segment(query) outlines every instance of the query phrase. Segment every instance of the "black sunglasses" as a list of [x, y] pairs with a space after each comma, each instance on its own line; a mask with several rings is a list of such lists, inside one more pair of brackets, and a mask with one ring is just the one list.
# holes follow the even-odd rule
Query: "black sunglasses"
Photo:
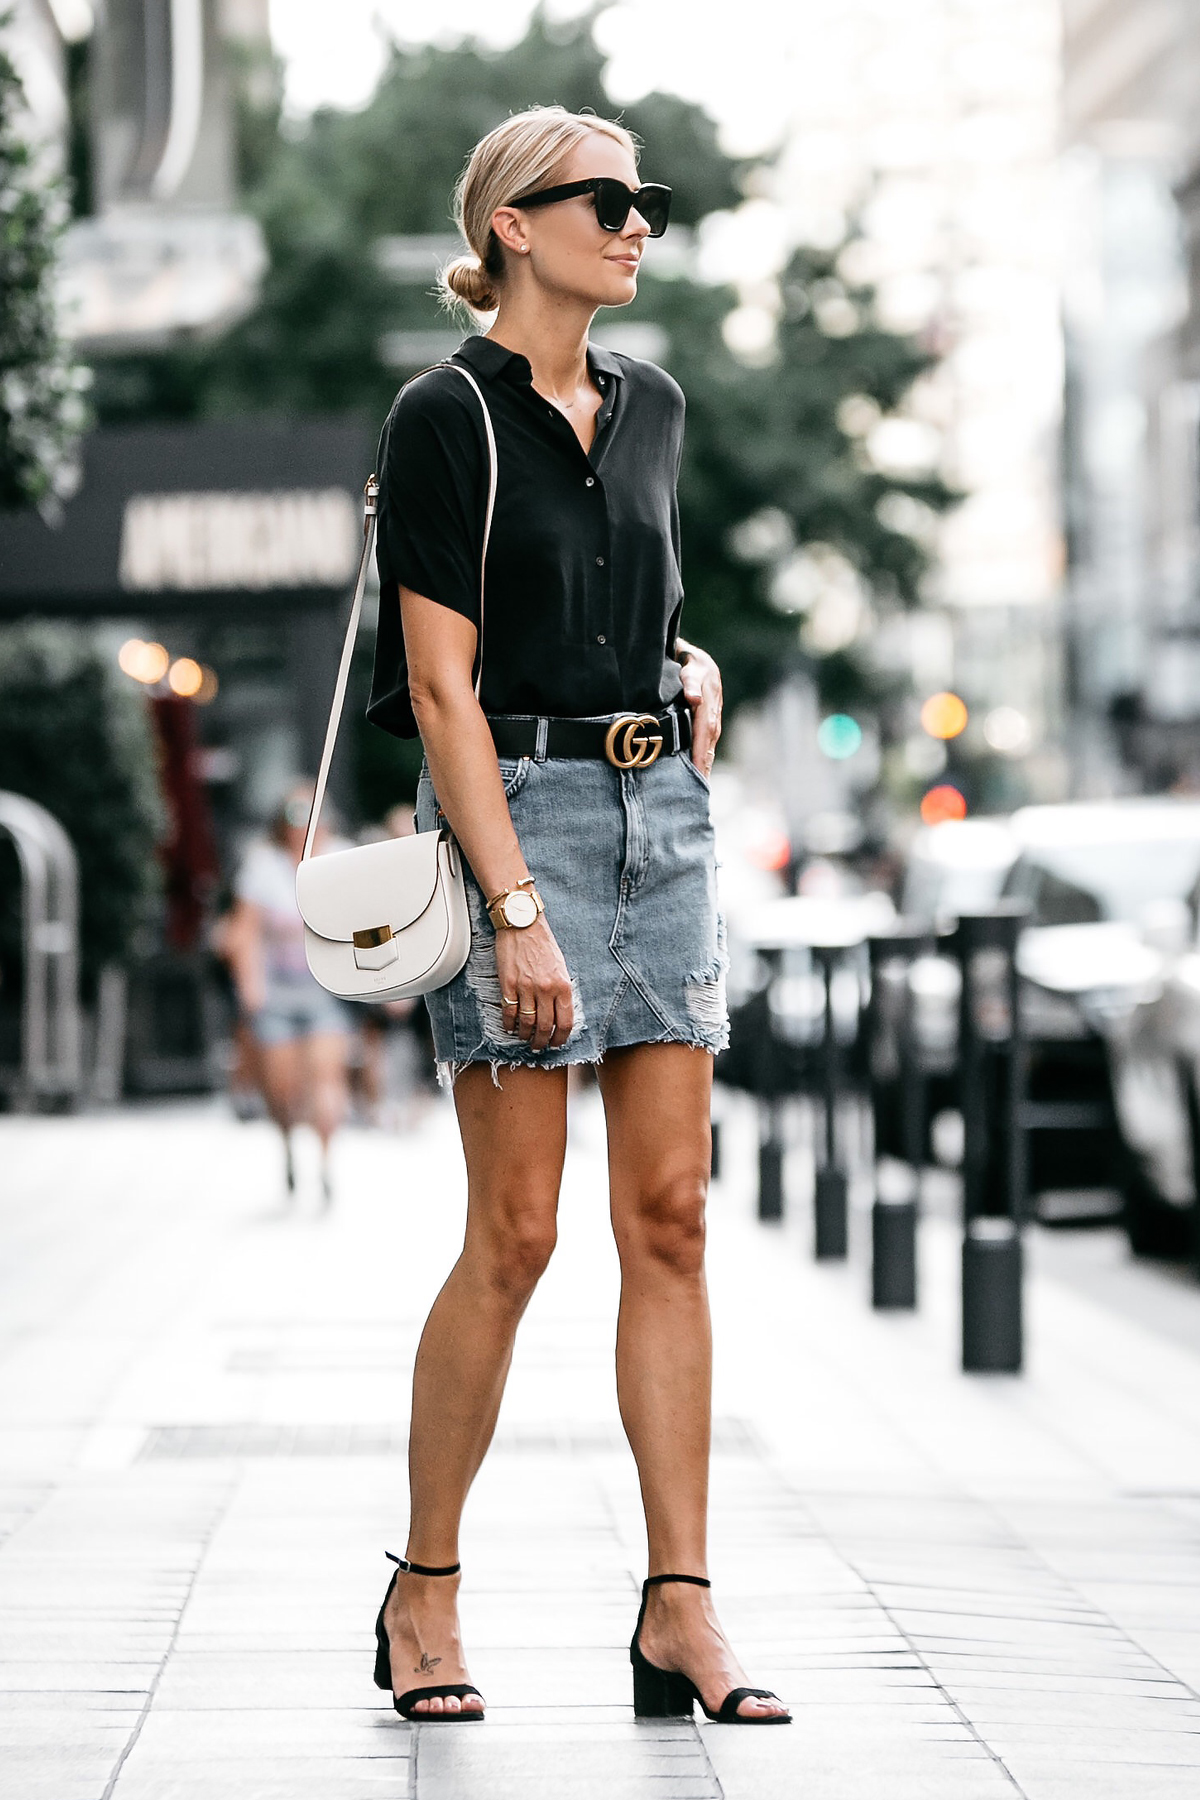
[[587, 194], [593, 195], [598, 222], [605, 231], [616, 232], [623, 230], [631, 209], [635, 208], [648, 225], [650, 237], [661, 237], [667, 228], [672, 192], [671, 188], [660, 184], [645, 184], [635, 191], [616, 178], [600, 177], [559, 185], [529, 194], [509, 203], [515, 207], [532, 207]]

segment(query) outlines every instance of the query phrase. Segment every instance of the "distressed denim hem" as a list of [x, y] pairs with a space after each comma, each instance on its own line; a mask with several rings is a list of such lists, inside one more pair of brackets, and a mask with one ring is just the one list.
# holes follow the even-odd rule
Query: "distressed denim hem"
[[574, 1056], [561, 1057], [554, 1061], [542, 1061], [532, 1057], [517, 1059], [494, 1058], [484, 1055], [474, 1056], [455, 1060], [438, 1059], [435, 1064], [438, 1083], [443, 1089], [450, 1090], [462, 1069], [477, 1063], [490, 1065], [493, 1085], [500, 1088], [497, 1073], [498, 1069], [513, 1069], [530, 1068], [548, 1071], [588, 1063], [594, 1064], [603, 1061], [603, 1054], [582, 1053]]
[[594, 1066], [602, 1063], [607, 1053], [635, 1047], [642, 1043], [657, 1044], [676, 1043], [715, 1055], [727, 1048], [729, 1041], [729, 1027], [727, 1022], [714, 1041], [707, 1038], [688, 1037], [672, 1032], [650, 1039], [642, 1039], [632, 1043], [609, 1045], [600, 1054], [587, 1053], [561, 1058], [553, 1062], [540, 1061], [533, 1057], [509, 1060], [479, 1056], [455, 1060], [437, 1059], [435, 1065], [439, 1088], [450, 1091], [462, 1070], [477, 1063], [490, 1065], [493, 1086], [500, 1087], [497, 1070], [530, 1068], [548, 1071], [586, 1064]]

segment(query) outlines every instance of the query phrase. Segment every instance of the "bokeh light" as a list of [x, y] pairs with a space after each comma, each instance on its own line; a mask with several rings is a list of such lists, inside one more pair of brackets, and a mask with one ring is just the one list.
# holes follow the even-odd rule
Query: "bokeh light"
[[118, 653], [118, 665], [125, 674], [144, 685], [153, 685], [160, 681], [166, 673], [170, 662], [169, 654], [163, 645], [153, 642], [146, 642], [140, 639], [131, 639], [123, 643]]
[[920, 717], [922, 727], [931, 737], [942, 740], [952, 739], [961, 734], [968, 722], [968, 710], [962, 699], [952, 692], [939, 692], [929, 697], [922, 706]]
[[929, 790], [924, 796], [920, 805], [920, 815], [924, 824], [931, 825], [964, 819], [967, 813], [967, 803], [962, 793], [951, 784], [941, 784]]
[[214, 700], [219, 690], [219, 682], [215, 671], [207, 665], [202, 665], [201, 672], [201, 683], [194, 697], [198, 704], [207, 704]]
[[1004, 755], [1019, 756], [1029, 750], [1032, 739], [1032, 729], [1028, 718], [1014, 706], [1000, 705], [989, 711], [984, 720], [984, 736], [989, 746]]
[[203, 685], [204, 673], [199, 663], [189, 657], [182, 657], [171, 663], [168, 674], [168, 684], [174, 694], [184, 698], [196, 697]]
[[791, 848], [788, 836], [783, 831], [773, 830], [766, 833], [747, 847], [746, 854], [749, 861], [755, 866], [763, 870], [775, 872], [786, 868], [791, 858]]
[[847, 714], [831, 714], [821, 722], [817, 732], [818, 746], [824, 755], [833, 760], [844, 760], [854, 755], [863, 743], [863, 732], [857, 721]]

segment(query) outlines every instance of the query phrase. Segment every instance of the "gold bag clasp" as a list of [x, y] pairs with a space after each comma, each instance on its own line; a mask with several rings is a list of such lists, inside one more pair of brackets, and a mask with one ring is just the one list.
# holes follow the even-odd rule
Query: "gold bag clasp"
[[392, 929], [388, 924], [353, 932], [353, 940], [356, 966], [365, 970], [375, 970], [384, 968], [398, 959], [399, 953]]
[[356, 948], [365, 949], [378, 947], [390, 941], [393, 936], [392, 928], [386, 925], [353, 932], [353, 941]]

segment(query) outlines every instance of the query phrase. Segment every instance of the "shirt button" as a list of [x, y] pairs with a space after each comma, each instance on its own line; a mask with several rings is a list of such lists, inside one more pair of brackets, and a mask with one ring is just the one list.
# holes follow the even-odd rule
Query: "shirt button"
[[606, 643], [606, 636], [599, 633], [596, 640], [598, 644], [603, 645]]
[[589, 476], [586, 480], [585, 485], [589, 488], [593, 487], [596, 484], [594, 478]]
[[605, 564], [605, 558], [599, 555], [596, 559], [596, 565], [602, 568]]

